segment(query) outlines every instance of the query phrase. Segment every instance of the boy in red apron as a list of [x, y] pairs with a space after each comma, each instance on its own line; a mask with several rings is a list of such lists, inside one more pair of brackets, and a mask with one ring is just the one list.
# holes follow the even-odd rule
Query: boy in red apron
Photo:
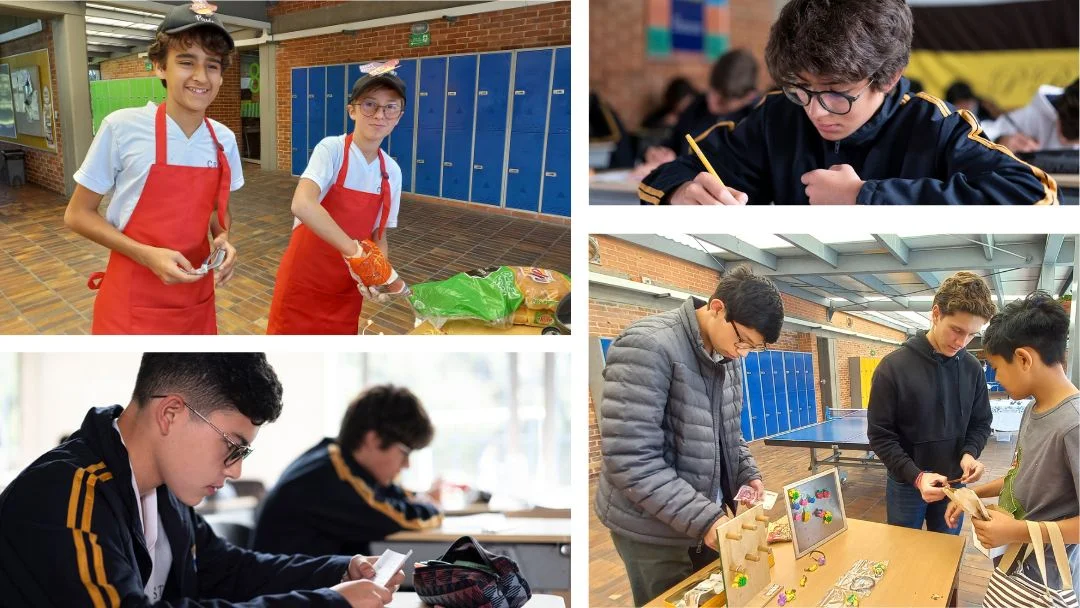
[[356, 334], [364, 298], [384, 300], [390, 297], [376, 288], [366, 287], [351, 274], [348, 259], [362, 254], [358, 241], [373, 240], [385, 255], [389, 254], [385, 229], [396, 227], [401, 188], [401, 170], [395, 161], [379, 149], [380, 145], [398, 123], [405, 107], [405, 83], [390, 71], [398, 62], [392, 61], [380, 66], [364, 66], [370, 71], [355, 83], [346, 109], [356, 124], [351, 134], [326, 137], [316, 147], [294, 193], [291, 209], [296, 218], [292, 235], [277, 274], [267, 330], [267, 334]]
[[[237, 253], [229, 241], [228, 196], [244, 184], [235, 136], [226, 126], [205, 117], [206, 109], [218, 93], [235, 44], [213, 11], [217, 8], [202, 1], [173, 7], [160, 25], [147, 54], [168, 92], [164, 104], [119, 110], [105, 117], [80, 169], [73, 176], [77, 186], [65, 213], [65, 224], [79, 234], [112, 250], [106, 270], [92, 274], [88, 286], [98, 291], [93, 311], [92, 334], [217, 334], [213, 287], [230, 279]], [[104, 193], [113, 192], [104, 218], [97, 211]]]

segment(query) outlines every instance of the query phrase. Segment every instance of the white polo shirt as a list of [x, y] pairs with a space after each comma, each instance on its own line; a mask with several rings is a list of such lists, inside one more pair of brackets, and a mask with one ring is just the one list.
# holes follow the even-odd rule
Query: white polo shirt
[[989, 140], [995, 140], [1002, 136], [1017, 133], [1017, 125], [1022, 132], [1030, 136], [1038, 142], [1041, 150], [1066, 149], [1080, 149], [1080, 145], [1063, 141], [1058, 128], [1059, 118], [1057, 112], [1051, 102], [1051, 98], [1064, 94], [1064, 88], [1049, 85], [1042, 85], [1028, 105], [1008, 113], [1011, 122], [1003, 116], [995, 120], [982, 123], [984, 134]]
[[[323, 138], [316, 146], [301, 177], [312, 180], [320, 187], [319, 204], [325, 198], [330, 186], [334, 184], [343, 162], [344, 143], [346, 134]], [[369, 163], [359, 148], [354, 143], [350, 148], [349, 168], [344, 183], [347, 189], [380, 194], [382, 178], [379, 157]], [[391, 190], [390, 195], [391, 208], [387, 220], [387, 228], [397, 228], [397, 217], [400, 204], [401, 186], [401, 170], [398, 164], [383, 150], [382, 156], [385, 161]], [[379, 227], [382, 219], [378, 216], [373, 227]], [[294, 228], [300, 224], [298, 217], [294, 222]]]
[[[76, 182], [95, 193], [104, 194], [112, 192], [111, 200], [106, 210], [106, 220], [120, 231], [124, 229], [140, 197], [149, 172], [156, 159], [155, 122], [157, 106], [149, 101], [146, 106], [115, 111], [105, 118], [92, 142], [84, 162], [73, 177]], [[167, 164], [197, 167], [218, 167], [217, 150], [204, 121], [189, 139], [172, 117], [166, 116]], [[241, 162], [234, 133], [227, 127], [211, 118], [214, 132], [223, 148], [231, 171], [230, 191], [235, 191], [244, 185]]]
[[[138, 513], [143, 530], [146, 549], [150, 555], [152, 567], [150, 575], [144, 588], [144, 593], [152, 603], [160, 600], [170, 572], [173, 558], [171, 548], [158, 507], [156, 489], [143, 496], [140, 495], [133, 467], [129, 460], [129, 466], [132, 471], [131, 483], [137, 500]], [[116, 418], [112, 425], [120, 438], [122, 444], [126, 447]]]

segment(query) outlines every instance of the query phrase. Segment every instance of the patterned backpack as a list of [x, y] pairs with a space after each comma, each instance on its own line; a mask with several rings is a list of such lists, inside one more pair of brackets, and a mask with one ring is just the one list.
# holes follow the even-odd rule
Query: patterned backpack
[[453, 543], [440, 559], [415, 563], [413, 581], [415, 590], [424, 603], [451, 608], [520, 608], [531, 598], [531, 590], [515, 562], [507, 557], [488, 552], [472, 537], [464, 536]]

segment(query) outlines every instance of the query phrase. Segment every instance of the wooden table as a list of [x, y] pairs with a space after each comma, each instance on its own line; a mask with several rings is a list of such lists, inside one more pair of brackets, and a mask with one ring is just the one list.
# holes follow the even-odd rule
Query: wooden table
[[1075, 188], [1080, 187], [1080, 175], [1076, 174], [1051, 174], [1051, 177], [1057, 182], [1060, 187], [1068, 187]]
[[[886, 606], [938, 606], [955, 605], [955, 600], [949, 601], [957, 589], [960, 565], [967, 535], [955, 536], [848, 518], [848, 530], [821, 547], [826, 556], [826, 564], [809, 574], [803, 569], [811, 563], [809, 554], [795, 562], [793, 545], [789, 543], [772, 544], [775, 564], [771, 571], [771, 582], [783, 585], [785, 589], [796, 588], [796, 598], [786, 606], [816, 606], [835, 583], [858, 559], [889, 560], [889, 566], [884, 578], [874, 588], [869, 596], [859, 602], [861, 607]], [[689, 583], [703, 578], [705, 573], [719, 565], [715, 562], [675, 585], [648, 603], [646, 607], [665, 607], [664, 599]], [[775, 606], [777, 600], [773, 597], [753, 606]], [[804, 573], [809, 578], [806, 587], [798, 587], [798, 580]]]
[[[394, 593], [392, 602], [386, 608], [423, 608], [429, 605], [422, 602], [415, 592], [398, 592]], [[565, 603], [562, 598], [553, 595], [533, 594], [529, 601], [523, 605], [527, 608], [565, 608]]]
[[641, 204], [637, 193], [639, 181], [628, 179], [630, 171], [626, 170], [618, 170], [607, 172], [602, 172], [589, 178], [589, 205], [636, 205]]

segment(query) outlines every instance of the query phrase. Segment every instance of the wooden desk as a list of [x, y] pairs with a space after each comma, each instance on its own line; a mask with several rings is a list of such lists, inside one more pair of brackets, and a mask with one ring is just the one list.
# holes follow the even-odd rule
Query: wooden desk
[[[424, 608], [428, 605], [422, 602], [415, 592], [398, 592], [394, 593], [392, 602], [386, 608]], [[565, 608], [565, 603], [562, 598], [553, 595], [533, 594], [529, 601], [524, 604], [525, 608]]]
[[[821, 549], [826, 555], [826, 564], [809, 574], [803, 570], [811, 561], [808, 554], [795, 562], [793, 545], [789, 543], [772, 544], [776, 564], [771, 570], [771, 581], [796, 590], [796, 598], [786, 606], [816, 606], [835, 583], [858, 559], [889, 560], [889, 567], [883, 579], [875, 587], [870, 595], [860, 602], [860, 606], [950, 606], [950, 598], [957, 588], [960, 564], [966, 541], [966, 535], [955, 536], [853, 519], [849, 519], [847, 531], [825, 544]], [[647, 607], [665, 607], [664, 599], [689, 583], [703, 578], [705, 573], [719, 565], [715, 562], [675, 585], [648, 603]], [[762, 602], [754, 606], [776, 606], [776, 597], [765, 599], [758, 595]], [[804, 573], [809, 578], [806, 587], [798, 587], [798, 580]]]
[[1051, 174], [1050, 176], [1055, 180], [1060, 187], [1065, 187], [1076, 188], [1080, 187], [1080, 175], [1076, 174]]
[[637, 193], [639, 181], [628, 179], [629, 170], [619, 170], [608, 172], [602, 172], [589, 178], [589, 205], [638, 205], [640, 201]]
[[[507, 556], [517, 563], [522, 573], [535, 592], [570, 590], [570, 547], [571, 539], [569, 518], [527, 518], [480, 515], [465, 517], [446, 517], [441, 528], [421, 531], [402, 531], [389, 536], [385, 540], [371, 542], [372, 555], [378, 555], [388, 548], [403, 553], [413, 550], [412, 563], [440, 558], [453, 542], [464, 535], [472, 536], [489, 551]], [[403, 588], [412, 589], [412, 567], [407, 567]], [[502, 524], [492, 528], [493, 523]]]

